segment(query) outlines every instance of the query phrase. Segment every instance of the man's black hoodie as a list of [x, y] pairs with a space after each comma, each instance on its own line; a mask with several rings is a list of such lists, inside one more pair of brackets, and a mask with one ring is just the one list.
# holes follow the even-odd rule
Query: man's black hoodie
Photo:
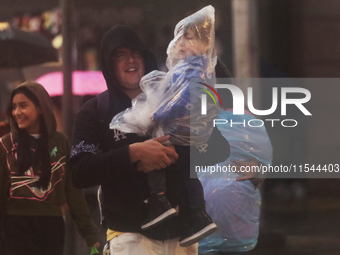
[[[180, 237], [183, 226], [181, 226], [179, 217], [175, 217], [158, 226], [142, 231], [140, 227], [148, 212], [148, 205], [144, 202], [150, 196], [146, 174], [137, 170], [136, 164], [131, 163], [129, 155], [129, 145], [138, 142], [142, 142], [148, 139], [140, 137], [135, 134], [124, 134], [116, 130], [109, 129], [109, 123], [115, 115], [131, 106], [131, 100], [121, 89], [114, 74], [111, 58], [113, 52], [119, 47], [123, 47], [143, 52], [146, 73], [157, 69], [156, 58], [139, 39], [135, 31], [125, 26], [116, 26], [107, 32], [103, 38], [101, 48], [101, 67], [109, 90], [85, 103], [77, 116], [73, 136], [73, 145], [70, 162], [71, 180], [76, 188], [87, 188], [98, 185], [102, 186], [102, 212], [106, 221], [106, 225], [109, 229], [121, 232], [137, 232], [154, 239], [161, 240]], [[202, 157], [196, 148], [190, 156], [196, 158], [195, 165], [212, 165], [226, 160], [229, 155], [229, 145], [216, 127], [208, 142], [209, 155]], [[185, 169], [178, 169], [174, 163], [166, 170], [166, 184], [167, 196], [174, 206], [184, 203], [185, 195], [183, 179], [180, 177]], [[109, 96], [108, 104], [101, 102]]]

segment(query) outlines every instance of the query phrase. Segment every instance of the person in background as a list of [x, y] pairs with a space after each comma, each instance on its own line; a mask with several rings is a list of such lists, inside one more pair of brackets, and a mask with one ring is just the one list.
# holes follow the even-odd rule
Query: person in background
[[[210, 255], [231, 255], [246, 254], [256, 246], [259, 232], [259, 220], [261, 200], [260, 190], [257, 187], [263, 183], [264, 178], [253, 178], [256, 176], [254, 172], [242, 172], [240, 167], [253, 167], [262, 164], [267, 165], [271, 163], [272, 157], [272, 146], [265, 127], [250, 128], [250, 127], [239, 125], [232, 126], [226, 124], [222, 125], [217, 125], [222, 134], [227, 138], [230, 144], [230, 158], [218, 166], [225, 167], [229, 165], [234, 167], [237, 172], [227, 172], [211, 174], [202, 172], [198, 174], [204, 188], [206, 201], [207, 209], [218, 226], [218, 231], [200, 242], [199, 247], [199, 254]], [[233, 115], [233, 98], [230, 91], [226, 89], [217, 89], [222, 101], [223, 108], [218, 118], [227, 120], [229, 124], [231, 119], [236, 122], [240, 122], [252, 120], [256, 118], [246, 110], [244, 115]], [[229, 71], [219, 59], [216, 66], [216, 76], [219, 78], [231, 78]], [[222, 82], [232, 84], [231, 80]]]
[[52, 109], [51, 98], [43, 87], [35, 82], [25, 82], [11, 92], [8, 116], [10, 120], [11, 132], [0, 139], [0, 209], [4, 218], [3, 222], [4, 240], [8, 255], [63, 255], [65, 228], [63, 213], [66, 204], [80, 233], [85, 240], [88, 247], [98, 247], [98, 229], [93, 223], [89, 213], [83, 193], [72, 186], [67, 173], [69, 153], [69, 143], [67, 137], [61, 133], [56, 131], [56, 121]]

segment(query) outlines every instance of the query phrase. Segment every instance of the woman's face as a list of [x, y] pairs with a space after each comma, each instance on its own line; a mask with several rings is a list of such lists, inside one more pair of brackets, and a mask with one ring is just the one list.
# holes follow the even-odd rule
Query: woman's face
[[39, 114], [41, 114], [41, 112], [40, 108], [35, 106], [35, 104], [22, 93], [19, 93], [14, 96], [12, 103], [12, 115], [17, 123], [19, 128], [21, 129], [25, 129], [29, 134], [39, 134]]

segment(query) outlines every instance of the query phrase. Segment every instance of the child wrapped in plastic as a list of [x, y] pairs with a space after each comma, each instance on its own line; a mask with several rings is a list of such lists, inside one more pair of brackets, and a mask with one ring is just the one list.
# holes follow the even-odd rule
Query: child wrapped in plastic
[[[167, 50], [168, 57], [167, 61], [168, 73], [158, 71], [154, 71], [143, 77], [140, 83], [142, 93], [132, 101], [132, 107], [115, 116], [110, 125], [110, 129], [117, 129], [126, 133], [135, 133], [143, 136], [148, 135], [155, 137], [170, 135], [170, 141], [172, 145], [177, 145], [176, 150], [179, 155], [179, 159], [177, 163], [177, 168], [189, 173], [190, 165], [190, 147], [198, 151], [198, 147], [207, 143], [213, 134], [213, 119], [218, 116], [220, 109], [213, 96], [206, 101], [206, 114], [201, 114], [201, 95], [209, 86], [213, 87], [215, 82], [215, 73], [216, 57], [214, 49], [214, 9], [211, 5], [207, 7], [182, 20], [177, 24], [174, 33], [175, 37], [170, 43]], [[198, 241], [216, 230], [216, 226], [205, 212], [205, 204], [202, 186], [198, 179], [190, 179], [189, 174], [185, 173], [185, 189], [189, 200], [187, 207], [190, 207], [190, 224], [180, 240], [180, 246], [188, 246]], [[177, 214], [176, 210], [171, 207], [164, 194], [165, 190], [165, 169], [148, 172], [148, 181], [151, 195], [149, 199], [150, 210], [147, 218], [141, 229], [147, 229]], [[225, 151], [226, 159], [229, 154], [229, 145], [225, 139], [226, 145], [221, 152]], [[185, 211], [186, 205], [180, 205], [180, 214]]]
[[[212, 174], [208, 172], [200, 172], [198, 175], [204, 188], [206, 203], [206, 209], [218, 226], [218, 230], [208, 237], [202, 240], [199, 244], [199, 253], [205, 253], [214, 251], [231, 252], [245, 252], [254, 248], [257, 242], [259, 230], [259, 224], [261, 197], [259, 190], [254, 186], [250, 180], [242, 181], [235, 180], [241, 177], [240, 173], [229, 172], [216, 172]], [[220, 112], [218, 119], [228, 120], [227, 124], [216, 125], [226, 139], [227, 138], [230, 144], [230, 156], [225, 162], [218, 164], [221, 167], [233, 164], [232, 159], [248, 162], [253, 158], [256, 158], [260, 164], [267, 165], [271, 164], [272, 156], [272, 148], [271, 143], [266, 131], [265, 127], [254, 127], [239, 125], [230, 125], [231, 120], [235, 123], [240, 123], [255, 119], [251, 114], [238, 115], [234, 115], [231, 109]]]

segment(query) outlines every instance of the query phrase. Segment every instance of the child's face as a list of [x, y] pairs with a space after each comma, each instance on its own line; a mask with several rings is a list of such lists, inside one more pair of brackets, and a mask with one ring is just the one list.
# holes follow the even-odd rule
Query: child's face
[[198, 38], [193, 30], [194, 29], [189, 29], [186, 34], [187, 35], [182, 35], [178, 40], [176, 44], [175, 51], [176, 56], [180, 59], [185, 59], [189, 56], [203, 55], [207, 52], [209, 48], [209, 44], [202, 43], [202, 41]]

